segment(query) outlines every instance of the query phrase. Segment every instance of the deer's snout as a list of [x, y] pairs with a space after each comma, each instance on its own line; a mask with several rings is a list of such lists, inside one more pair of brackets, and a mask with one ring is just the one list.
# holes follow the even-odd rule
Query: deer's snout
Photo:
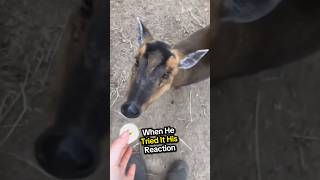
[[132, 102], [126, 102], [128, 103], [124, 103], [121, 107], [121, 113], [125, 116], [129, 118], [135, 118], [139, 117], [141, 113], [141, 109], [136, 103]]
[[46, 171], [55, 176], [59, 178], [80, 178], [85, 177], [91, 174], [95, 170], [97, 166], [98, 152], [97, 148], [93, 145], [85, 138], [80, 135], [67, 134], [57, 134], [49, 132], [43, 134], [36, 143], [36, 156], [39, 163]]

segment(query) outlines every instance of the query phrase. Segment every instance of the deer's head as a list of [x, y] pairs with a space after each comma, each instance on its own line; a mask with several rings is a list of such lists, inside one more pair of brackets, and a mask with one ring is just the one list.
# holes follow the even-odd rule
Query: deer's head
[[129, 118], [137, 118], [141, 113], [145, 109], [162, 95], [171, 88], [173, 81], [179, 70], [192, 68], [208, 51], [207, 49], [202, 50], [198, 50], [189, 54], [184, 54], [177, 49], [172, 48], [170, 45], [162, 41], [155, 40], [144, 24], [138, 19], [138, 44], [139, 46], [137, 54], [135, 57], [135, 63], [132, 67], [127, 100], [121, 107], [122, 114]]

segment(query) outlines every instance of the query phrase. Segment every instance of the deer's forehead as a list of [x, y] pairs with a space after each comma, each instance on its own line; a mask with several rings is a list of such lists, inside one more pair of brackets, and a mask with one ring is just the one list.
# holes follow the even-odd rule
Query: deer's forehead
[[164, 58], [160, 51], [155, 51], [150, 53], [149, 53], [147, 58], [146, 58], [148, 62], [148, 67], [150, 68], [154, 68], [158, 66], [165, 65], [165, 62], [168, 60]]
[[153, 41], [155, 42], [151, 42], [147, 43], [141, 47], [140, 46], [139, 52], [139, 56], [140, 56], [139, 60], [143, 60], [146, 61], [148, 69], [150, 70], [163, 65], [164, 67], [173, 55], [171, 51], [170, 46], [163, 42], [157, 41]]
[[171, 51], [171, 49], [169, 45], [163, 42], [159, 41], [153, 41], [155, 42], [150, 42], [145, 44], [141, 47], [139, 49], [139, 53], [140, 57], [144, 57], [148, 59], [149, 57], [154, 56], [158, 56], [159, 60], [161, 60], [165, 61], [169, 59], [169, 57], [173, 55]]

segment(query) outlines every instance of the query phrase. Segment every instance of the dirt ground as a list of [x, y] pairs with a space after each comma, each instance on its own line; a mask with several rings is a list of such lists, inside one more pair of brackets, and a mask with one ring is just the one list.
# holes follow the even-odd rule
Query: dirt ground
[[[182, 39], [199, 29], [209, 24], [210, 9], [209, 0], [179, 0], [175, 1], [167, 0], [160, 1], [152, 0], [148, 1], [138, 0], [112, 0], [111, 2], [111, 140], [117, 136], [122, 125], [130, 122], [134, 123], [140, 128], [162, 128], [166, 126], [171, 126], [177, 128], [177, 134], [183, 142], [179, 142], [177, 146], [178, 152], [161, 154], [143, 155], [147, 165], [149, 178], [152, 180], [162, 180], [171, 162], [176, 159], [183, 159], [187, 161], [191, 171], [189, 179], [209, 179], [210, 175], [210, 91], [210, 81], [208, 80], [189, 86], [175, 90], [171, 90], [153, 104], [137, 119], [128, 119], [120, 114], [120, 106], [125, 101], [128, 85], [127, 81], [137, 50], [137, 45], [136, 41], [137, 35], [137, 16], [141, 19], [156, 39], [165, 41], [172, 45]], [[138, 143], [134, 143], [135, 151], [139, 151], [140, 147]]]
[[253, 76], [234, 79], [225, 82], [212, 89], [213, 97], [213, 105], [214, 113], [213, 117], [214, 123], [213, 135], [214, 139], [214, 158], [214, 179], [217, 180], [261, 180], [313, 180], [320, 179], [320, 113], [319, 109], [320, 105], [320, 60], [320, 51], [311, 56], [306, 58], [301, 61], [275, 69], [269, 70]]

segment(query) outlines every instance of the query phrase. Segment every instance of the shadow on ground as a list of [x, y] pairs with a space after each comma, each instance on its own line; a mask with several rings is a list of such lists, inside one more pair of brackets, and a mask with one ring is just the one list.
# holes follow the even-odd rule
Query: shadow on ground
[[247, 180], [255, 180], [259, 179], [268, 180], [314, 180], [320, 178], [320, 130], [320, 113], [319, 109], [320, 105], [320, 72], [320, 52], [315, 54], [300, 61], [278, 68], [266, 71], [253, 76], [229, 80], [224, 82], [212, 89], [214, 99], [212, 104], [214, 111], [214, 127], [213, 131], [214, 141], [214, 176], [216, 180], [232, 180], [236, 179]]
[[[29, 180], [44, 180], [55, 179], [43, 171], [38, 165], [35, 160], [34, 153], [34, 144], [37, 137], [48, 127], [51, 122], [50, 115], [47, 110], [49, 97], [48, 92], [48, 88], [51, 79], [54, 74], [55, 53], [58, 47], [66, 20], [73, 9], [79, 5], [80, 0], [69, 0], [71, 1], [57, 0], [48, 1], [38, 0], [23, 1], [17, 0], [2, 0], [0, 3], [0, 61], [0, 180], [16, 180], [20, 179]], [[106, 179], [105, 170], [105, 164], [102, 164], [95, 174], [86, 179]]]

